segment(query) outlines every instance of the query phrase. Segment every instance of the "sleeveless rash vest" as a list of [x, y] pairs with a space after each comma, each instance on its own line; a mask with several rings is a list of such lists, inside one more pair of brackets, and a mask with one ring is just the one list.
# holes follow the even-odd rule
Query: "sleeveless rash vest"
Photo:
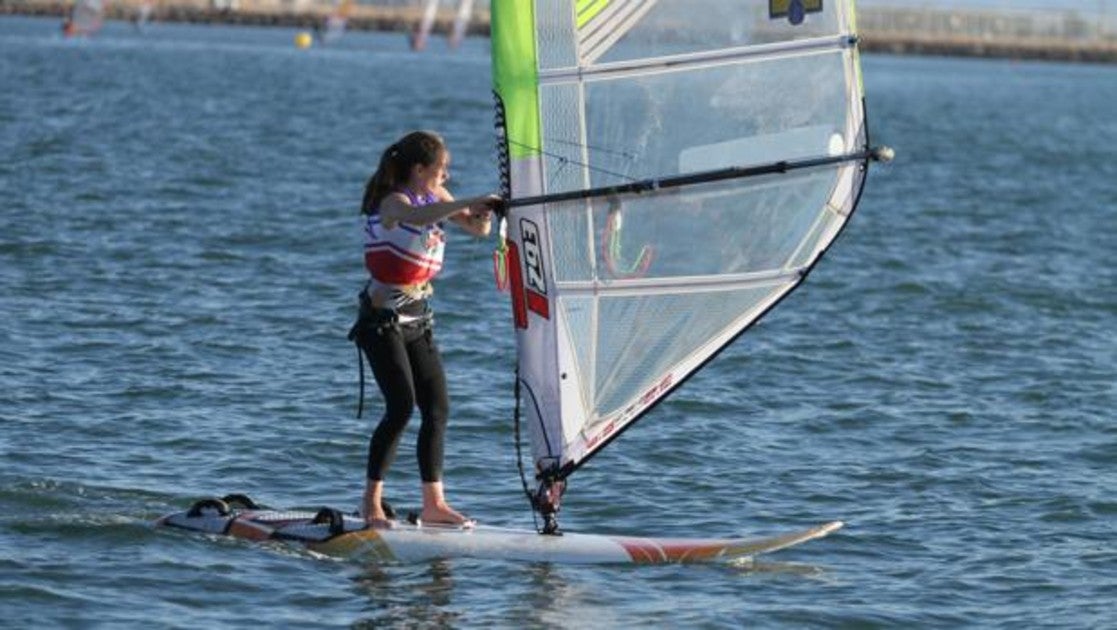
[[[366, 218], [364, 229], [364, 247], [365, 265], [371, 277], [367, 291], [370, 297], [381, 287], [387, 289], [388, 302], [384, 306], [397, 311], [407, 303], [423, 299], [431, 294], [428, 282], [436, 276], [442, 267], [445, 242], [445, 233], [441, 222], [424, 226], [400, 222], [391, 228], [386, 228], [382, 223], [379, 212], [375, 211]], [[417, 195], [407, 189], [399, 191], [406, 195], [413, 206], [420, 207], [439, 201], [432, 195]]]

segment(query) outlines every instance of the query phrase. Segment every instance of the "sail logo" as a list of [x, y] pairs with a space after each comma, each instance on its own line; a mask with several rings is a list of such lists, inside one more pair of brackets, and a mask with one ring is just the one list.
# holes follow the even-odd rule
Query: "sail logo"
[[549, 303], [543, 261], [542, 236], [538, 227], [534, 222], [526, 219], [520, 219], [520, 238], [518, 244], [513, 238], [507, 241], [507, 266], [509, 277], [515, 326], [519, 329], [527, 329], [529, 325], [529, 310], [549, 321]]
[[642, 394], [638, 400], [630, 405], [621, 413], [620, 418], [621, 422], [626, 423], [630, 421], [635, 415], [641, 412], [657, 401], [668, 393], [674, 383], [674, 377], [673, 373], [668, 373], [657, 383]]
[[547, 292], [545, 280], [543, 275], [542, 254], [538, 227], [531, 221], [524, 218], [521, 222], [521, 232], [524, 251], [524, 261], [527, 274], [526, 281], [529, 288], [544, 296]]
[[547, 297], [547, 286], [544, 272], [542, 240], [538, 226], [533, 222], [527, 219], [521, 219], [520, 224], [521, 239], [523, 250], [522, 254], [525, 273], [524, 284], [524, 297], [527, 308], [545, 319], [549, 319], [549, 301]]
[[769, 5], [769, 15], [771, 19], [785, 18], [793, 25], [799, 25], [803, 23], [808, 13], [818, 13], [823, 11], [823, 4], [822, 0], [770, 0]]
[[666, 395], [671, 389], [674, 384], [674, 373], [668, 373], [662, 379], [647, 390], [635, 401], [628, 406], [602, 429], [586, 441], [586, 451], [591, 451], [608, 438], [620, 427], [625, 426], [636, 418], [638, 414], [642, 412]]

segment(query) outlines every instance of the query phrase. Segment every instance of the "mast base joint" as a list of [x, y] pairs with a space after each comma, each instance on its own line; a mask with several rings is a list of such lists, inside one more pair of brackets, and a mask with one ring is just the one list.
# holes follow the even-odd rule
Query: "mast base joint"
[[540, 533], [546, 535], [561, 536], [557, 516], [560, 509], [561, 497], [565, 489], [565, 482], [557, 479], [548, 479], [541, 482], [533, 500], [534, 506], [543, 518], [544, 524]]

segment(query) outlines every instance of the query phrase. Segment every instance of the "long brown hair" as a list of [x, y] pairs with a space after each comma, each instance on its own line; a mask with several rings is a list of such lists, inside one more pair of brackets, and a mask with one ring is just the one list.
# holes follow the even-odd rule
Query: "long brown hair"
[[415, 165], [432, 166], [444, 155], [447, 149], [441, 137], [431, 131], [415, 131], [406, 135], [387, 148], [382, 155], [378, 166], [367, 182], [361, 205], [361, 213], [367, 215], [376, 213], [379, 205], [383, 198], [404, 186], [407, 182]]

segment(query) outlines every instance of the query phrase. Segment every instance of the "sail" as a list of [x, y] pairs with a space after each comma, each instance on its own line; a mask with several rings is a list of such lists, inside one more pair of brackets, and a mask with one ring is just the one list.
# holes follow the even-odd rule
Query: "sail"
[[333, 43], [340, 39], [345, 33], [349, 17], [352, 12], [354, 0], [340, 0], [335, 6], [325, 20], [325, 27], [322, 29], [321, 38], [323, 44]]
[[494, 86], [507, 212], [508, 268], [517, 341], [519, 414], [530, 436], [536, 473], [541, 479], [563, 479], [643, 415], [793, 290], [835, 239], [856, 206], [872, 151], [867, 142], [853, 0], [493, 0], [491, 6]]
[[459, 46], [465, 37], [473, 11], [473, 0], [459, 0], [458, 7], [454, 19], [451, 31], [449, 36], [448, 43], [451, 48], [455, 48]]
[[146, 29], [150, 21], [154, 8], [152, 0], [143, 0], [135, 9], [132, 19], [133, 25], [137, 31], [143, 33]]
[[421, 17], [419, 22], [411, 35], [411, 49], [417, 51], [425, 50], [426, 43], [433, 28], [438, 9], [439, 0], [425, 0]]
[[63, 30], [65, 36], [87, 36], [95, 33], [103, 26], [104, 8], [102, 0], [75, 0], [64, 21]]

